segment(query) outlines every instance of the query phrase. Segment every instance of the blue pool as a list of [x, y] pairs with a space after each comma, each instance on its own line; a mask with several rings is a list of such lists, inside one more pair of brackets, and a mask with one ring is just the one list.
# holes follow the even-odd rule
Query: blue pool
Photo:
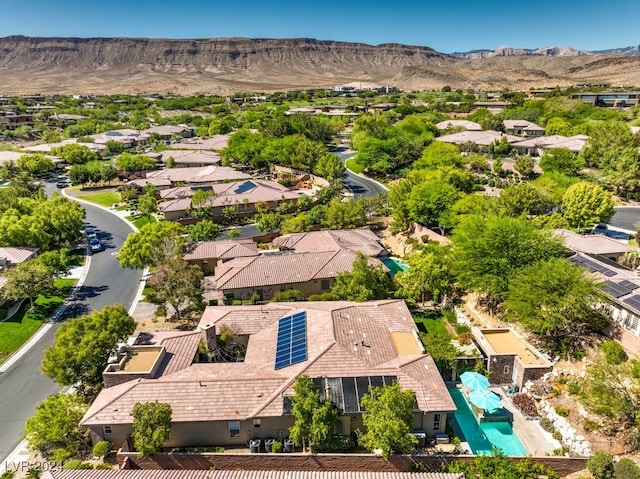
[[455, 421], [462, 434], [461, 440], [468, 443], [473, 454], [478, 455], [487, 455], [492, 453], [493, 447], [498, 447], [506, 456], [526, 456], [527, 452], [515, 434], [509, 422], [483, 422], [479, 424], [477, 419], [468, 404], [463, 394], [459, 389], [449, 389], [449, 392], [458, 410], [454, 413]]
[[398, 272], [400, 271], [404, 272], [408, 270], [408, 266], [405, 262], [398, 258], [392, 257], [387, 257], [382, 259], [382, 261], [389, 269], [392, 277]]

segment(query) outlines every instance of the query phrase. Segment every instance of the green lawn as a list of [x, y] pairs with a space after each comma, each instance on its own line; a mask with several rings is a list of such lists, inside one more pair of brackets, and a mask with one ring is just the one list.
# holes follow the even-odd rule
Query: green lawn
[[77, 198], [104, 206], [108, 207], [115, 203], [121, 202], [120, 193], [116, 192], [104, 192], [102, 193], [97, 193], [78, 195]]
[[431, 313], [422, 313], [414, 314], [413, 317], [417, 325], [420, 332], [425, 332], [431, 335], [452, 335], [451, 330], [448, 328], [446, 319], [442, 316], [440, 312], [435, 312]]
[[55, 294], [48, 296], [41, 295], [35, 300], [33, 310], [29, 310], [29, 301], [25, 302], [20, 311], [20, 312], [7, 321], [0, 323], [0, 364], [4, 362], [7, 358], [22, 346], [40, 327], [45, 319], [51, 316], [69, 293], [77, 280], [71, 279], [59, 279], [55, 281], [55, 285], [58, 290]]
[[355, 173], [360, 173], [365, 169], [365, 165], [360, 163], [356, 161], [356, 157], [353, 157], [346, 160], [346, 167]]
[[143, 215], [143, 216], [137, 218], [134, 216], [127, 216], [126, 219], [131, 222], [139, 229], [143, 226], [149, 223], [155, 223], [157, 220], [152, 215], [149, 219], [149, 217]]

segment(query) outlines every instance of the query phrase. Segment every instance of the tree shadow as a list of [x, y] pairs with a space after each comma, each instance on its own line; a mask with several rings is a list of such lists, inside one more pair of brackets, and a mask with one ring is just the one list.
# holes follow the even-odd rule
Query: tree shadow
[[81, 286], [76, 296], [76, 301], [81, 301], [99, 296], [100, 293], [109, 289], [109, 285], [104, 285], [100, 286]]

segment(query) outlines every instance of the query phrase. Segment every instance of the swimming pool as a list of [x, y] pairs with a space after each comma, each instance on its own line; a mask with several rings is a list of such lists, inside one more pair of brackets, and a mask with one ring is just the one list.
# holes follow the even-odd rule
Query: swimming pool
[[509, 422], [483, 422], [479, 424], [474, 414], [468, 404], [462, 392], [456, 388], [452, 388], [449, 392], [458, 410], [454, 414], [455, 420], [464, 438], [460, 437], [463, 441], [468, 443], [473, 454], [478, 455], [488, 455], [492, 453], [493, 447], [498, 447], [506, 456], [526, 456], [528, 453], [515, 434]]
[[398, 258], [392, 257], [387, 257], [382, 259], [383, 264], [389, 268], [392, 277], [398, 272], [400, 271], [404, 272], [408, 270], [408, 266], [405, 262]]

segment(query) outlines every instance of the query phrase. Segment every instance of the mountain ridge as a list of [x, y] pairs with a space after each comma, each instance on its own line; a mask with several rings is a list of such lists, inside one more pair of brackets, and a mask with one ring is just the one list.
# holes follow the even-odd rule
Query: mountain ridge
[[170, 39], [107, 37], [97, 38], [31, 37], [15, 35], [0, 38], [0, 94], [41, 93], [122, 93], [167, 92], [182, 94], [204, 93], [227, 94], [246, 91], [275, 91], [287, 89], [326, 88], [354, 81], [396, 86], [402, 89], [438, 89], [447, 84], [456, 88], [488, 89], [541, 87], [582, 83], [610, 83], [616, 85], [630, 85], [640, 77], [640, 57], [605, 54], [573, 54], [568, 48], [546, 47], [537, 54], [517, 53], [521, 50], [503, 46], [500, 55], [463, 58], [438, 52], [430, 47], [386, 43], [379, 45], [307, 38], [277, 39], [255, 39], [239, 37], [196, 39]]

